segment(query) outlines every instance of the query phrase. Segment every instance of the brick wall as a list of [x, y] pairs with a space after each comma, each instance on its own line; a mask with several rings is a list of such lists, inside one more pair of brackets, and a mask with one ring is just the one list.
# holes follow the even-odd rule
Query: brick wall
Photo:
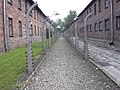
[[[22, 5], [21, 10], [17, 8], [19, 7], [17, 6], [17, 4], [18, 6], [17, 1], [12, 1], [12, 4], [11, 4], [6, 0], [6, 18], [7, 22], [6, 20], [7, 27], [6, 25], [7, 33], [7, 45], [8, 49], [11, 49], [17, 47], [19, 43], [18, 44], [18, 40], [20, 40], [22, 44], [24, 42], [25, 36], [25, 20], [24, 5], [22, 1]], [[13, 24], [13, 36], [10, 37], [9, 32], [9, 25], [8, 18], [12, 18]], [[19, 37], [18, 30], [18, 23], [19, 19], [22, 23], [22, 28], [23, 32], [22, 30], [23, 36], [24, 37]]]
[[[7, 49], [9, 50], [13, 49], [17, 47], [20, 47], [26, 44], [26, 26], [25, 21], [26, 17], [25, 8], [25, 0], [20, 0], [22, 1], [21, 4], [21, 9], [18, 8], [18, 0], [12, 0], [12, 4], [7, 1], [9, 0], [6, 0], [6, 20], [7, 38], [6, 36], [7, 40]], [[33, 36], [31, 36], [31, 40], [34, 42], [36, 42], [41, 41], [40, 30], [42, 31], [43, 29], [44, 22], [43, 20], [45, 19], [43, 15], [43, 13], [42, 15], [38, 7], [36, 9], [35, 7], [36, 13], [36, 18], [34, 18], [34, 10], [32, 10], [32, 16], [30, 16], [30, 24], [34, 25], [33, 26]], [[13, 24], [13, 36], [10, 36], [9, 33], [9, 19], [7, 18], [12, 18]], [[19, 33], [19, 26], [18, 22], [21, 21], [22, 23], [22, 35], [20, 38]], [[33, 1], [31, 0], [30, 1], [28, 0], [30, 2], [27, 2], [27, 8], [28, 8], [34, 3], [30, 3]], [[37, 35], [35, 37], [35, 30], [34, 26], [36, 26]], [[37, 12], [39, 13], [39, 17], [37, 17]], [[39, 26], [39, 30], [38, 32], [38, 28]], [[1, 26], [0, 29], [2, 30]], [[2, 34], [1, 32], [0, 34]], [[39, 36], [38, 34], [39, 32]]]
[[120, 45], [120, 28], [118, 31], [116, 28], [116, 16], [120, 16], [120, 4], [120, 0], [119, 1], [119, 2], [116, 2], [116, 0], [112, 0], [114, 1], [114, 26], [115, 28], [114, 33], [115, 37], [114, 35], [115, 41], [115, 45], [116, 43]]
[[[79, 24], [76, 25], [78, 25], [77, 28], [78, 32], [82, 32], [80, 31], [83, 26], [84, 28], [84, 19], [89, 12], [90, 14], [90, 9], [91, 7], [91, 12], [94, 12], [94, 4], [96, 4], [96, 15], [92, 15], [91, 18], [89, 16], [87, 23], [87, 24], [89, 28], [91, 24], [92, 26], [91, 28], [92, 32], [88, 31], [88, 37], [90, 38], [101, 39], [105, 41], [105, 40], [109, 43], [107, 43], [108, 45], [111, 41], [111, 10], [110, 3], [108, 3], [108, 8], [105, 8], [105, 1], [103, 0], [101, 0], [101, 12], [99, 12], [99, 0], [93, 0], [83, 11], [83, 12], [78, 15], [79, 17], [79, 18], [75, 23], [79, 21]], [[113, 16], [114, 20], [113, 18], [114, 32], [114, 37], [115, 45], [120, 45], [120, 30], [116, 30], [116, 17], [119, 16], [120, 16], [120, 1], [117, 2], [117, 0], [113, 0], [113, 14], [114, 18]], [[109, 30], [105, 30], [105, 20], [106, 20], [109, 19], [109, 25], [108, 25], [110, 29]], [[101, 22], [102, 20], [102, 31], [99, 30], [99, 22]], [[82, 38], [83, 38], [83, 33], [78, 34], [79, 37]], [[97, 23], [97, 31], [95, 31], [95, 23]], [[71, 27], [73, 27], [72, 24]]]
[[0, 52], [4, 51], [3, 50], [3, 17], [2, 14], [3, 16], [2, 9], [2, 0], [0, 0]]

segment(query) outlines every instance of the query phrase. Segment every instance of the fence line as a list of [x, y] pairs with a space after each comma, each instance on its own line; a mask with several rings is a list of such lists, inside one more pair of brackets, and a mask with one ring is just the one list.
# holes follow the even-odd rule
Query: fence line
[[[27, 53], [26, 53], [27, 51], [25, 46], [21, 47], [5, 52], [4, 53], [0, 55], [0, 90], [11, 90], [21, 88], [21, 82], [25, 80], [21, 80], [21, 78], [25, 78], [26, 80], [26, 77], [22, 76], [25, 74], [27, 77], [27, 68], [26, 57]], [[32, 45], [31, 50], [32, 48], [32, 58], [31, 56], [32, 61], [31, 61], [33, 65], [32, 66], [34, 69], [36, 66], [35, 67], [36, 63], [35, 65], [36, 61], [38, 63], [41, 61], [39, 60], [37, 61], [35, 60], [37, 56], [38, 56], [43, 53], [44, 55], [46, 52], [47, 49], [48, 51], [49, 47], [49, 41], [50, 40], [46, 39], [45, 33], [44, 35], [44, 39], [45, 41], [36, 42], [34, 43], [33, 41]], [[51, 44], [50, 46], [56, 41], [59, 36], [60, 35], [55, 35], [57, 36], [51, 37]], [[45, 44], [45, 51], [43, 46]], [[41, 38], [43, 38], [42, 36]]]

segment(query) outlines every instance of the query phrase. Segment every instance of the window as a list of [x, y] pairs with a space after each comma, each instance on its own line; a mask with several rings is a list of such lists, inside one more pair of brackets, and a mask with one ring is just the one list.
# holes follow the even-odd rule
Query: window
[[87, 32], [89, 32], [89, 25], [87, 25]]
[[84, 27], [80, 28], [80, 33], [83, 33], [84, 31]]
[[99, 0], [99, 12], [101, 12], [101, 7], [102, 3], [101, 0]]
[[102, 21], [100, 21], [99, 24], [99, 31], [102, 31], [103, 29], [102, 25]]
[[12, 18], [8, 18], [9, 31], [9, 36], [12, 37], [13, 37], [13, 23]]
[[117, 16], [116, 19], [116, 29], [118, 30], [119, 29], [120, 31], [120, 16]]
[[21, 9], [21, 0], [18, 0], [18, 8]]
[[116, 2], [119, 2], [120, 0], [116, 0]]
[[84, 33], [84, 26], [82, 29], [82, 33]]
[[110, 30], [110, 23], [108, 18], [106, 21], [105, 19], [105, 29], [106, 31]]
[[83, 27], [81, 28], [80, 29], [80, 33], [84, 33], [84, 27]]
[[31, 28], [30, 35], [33, 36], [33, 25], [31, 23]]
[[80, 27], [80, 32], [81, 34], [81, 30], [82, 30]]
[[34, 19], [36, 19], [36, 10], [34, 8]]
[[95, 23], [94, 26], [94, 30], [96, 33], [97, 29], [97, 23]]
[[38, 37], [39, 35], [39, 26], [38, 28]]
[[39, 20], [41, 23], [41, 17], [42, 17], [40, 13], [39, 15]]
[[[91, 13], [91, 8], [89, 8], [89, 13]], [[91, 14], [90, 17], [91, 19]]]
[[35, 37], [36, 35], [36, 26], [34, 26], [35, 32]]
[[25, 0], [25, 13], [27, 13], [27, 0]]
[[8, 0], [9, 3], [12, 4], [12, 0]]
[[87, 16], [89, 14], [88, 10], [86, 10]]
[[[42, 31], [40, 26], [40, 28], [40, 35], [42, 35], [41, 33]], [[48, 34], [48, 29], [46, 31]]]
[[52, 37], [52, 31], [50, 31], [50, 37]]
[[105, 0], [105, 9], [108, 8], [109, 4], [109, 0]]
[[86, 12], [84, 12], [84, 19], [86, 16]]
[[90, 32], [92, 32], [92, 23], [90, 26]]
[[94, 15], [96, 15], [96, 4], [94, 4]]
[[39, 18], [39, 12], [37, 10], [37, 21]]
[[22, 22], [20, 21], [18, 22], [19, 26], [18, 28], [19, 32], [19, 37], [22, 37]]

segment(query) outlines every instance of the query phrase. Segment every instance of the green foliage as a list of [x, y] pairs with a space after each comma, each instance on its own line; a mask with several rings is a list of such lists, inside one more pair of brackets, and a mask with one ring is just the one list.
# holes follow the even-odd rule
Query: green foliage
[[38, 43], [33, 43], [32, 46], [32, 50], [33, 54], [32, 52], [33, 56], [33, 60], [35, 60], [36, 56], [40, 55], [42, 52], [42, 42], [36, 42]]
[[60, 26], [62, 31], [63, 28], [65, 26], [63, 24], [65, 23], [60, 19], [57, 19], [56, 22], [53, 22], [53, 25], [56, 27]]
[[[0, 55], [0, 90], [13, 90], [13, 86], [17, 88], [18, 88], [22, 85], [18, 85], [16, 82], [20, 77], [26, 70], [26, 47], [20, 47], [22, 48], [18, 48], [4, 53], [5, 54]], [[32, 44], [33, 56], [34, 61], [36, 57], [36, 56], [40, 55], [42, 51], [42, 42], [36, 42], [38, 43], [34, 43]], [[46, 43], [47, 45], [48, 41], [48, 39]]]
[[77, 12], [75, 11], [70, 10], [67, 16], [62, 20], [61, 19], [55, 20], [57, 21], [53, 23], [55, 27], [60, 26], [62, 28], [60, 29], [64, 31], [68, 29], [70, 25], [74, 20], [77, 16]]
[[26, 50], [24, 46], [23, 48], [18, 48], [11, 51], [9, 51], [0, 56], [0, 90], [11, 90], [12, 86], [15, 85], [15, 84], [17, 80], [24, 71], [25, 69], [26, 71], [26, 56], [25, 54]]
[[68, 15], [66, 15], [68, 16], [64, 18], [64, 31], [68, 29], [71, 23], [73, 22], [77, 15], [76, 11], [74, 11], [70, 10]]

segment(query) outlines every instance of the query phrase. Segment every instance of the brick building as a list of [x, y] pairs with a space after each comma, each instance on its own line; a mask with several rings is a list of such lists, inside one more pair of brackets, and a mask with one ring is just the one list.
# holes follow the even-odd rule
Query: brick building
[[[34, 4], [34, 1], [32, 0], [0, 0], [0, 52], [4, 51], [5, 49], [8, 50], [18, 47], [20, 47], [26, 44], [26, 26], [25, 21], [26, 17], [26, 13], [29, 7]], [[37, 7], [33, 9], [30, 15], [30, 30], [31, 40], [35, 42], [39, 41], [41, 40], [41, 36], [40, 34], [43, 30], [44, 32], [44, 26], [46, 18], [45, 14], [41, 11], [39, 7], [37, 5]], [[5, 5], [5, 9], [4, 7]]]
[[[119, 46], [120, 44], [120, 35], [119, 37], [120, 33], [120, 0], [92, 0], [82, 12], [78, 15], [78, 19], [75, 21], [73, 23], [70, 27], [70, 28], [73, 27], [77, 29], [78, 34], [79, 38], [83, 38], [84, 28], [85, 28], [84, 25], [84, 20], [87, 15], [92, 12], [93, 14], [88, 17], [87, 24], [88, 37], [92, 39], [101, 40], [105, 43], [103, 44], [116, 44], [114, 45]], [[75, 26], [75, 22], [77, 26], [76, 28]]]
[[3, 12], [2, 8], [3, 8], [2, 4], [2, 0], [0, 0], [0, 51], [2, 51], [3, 45], [3, 19], [2, 10]]

